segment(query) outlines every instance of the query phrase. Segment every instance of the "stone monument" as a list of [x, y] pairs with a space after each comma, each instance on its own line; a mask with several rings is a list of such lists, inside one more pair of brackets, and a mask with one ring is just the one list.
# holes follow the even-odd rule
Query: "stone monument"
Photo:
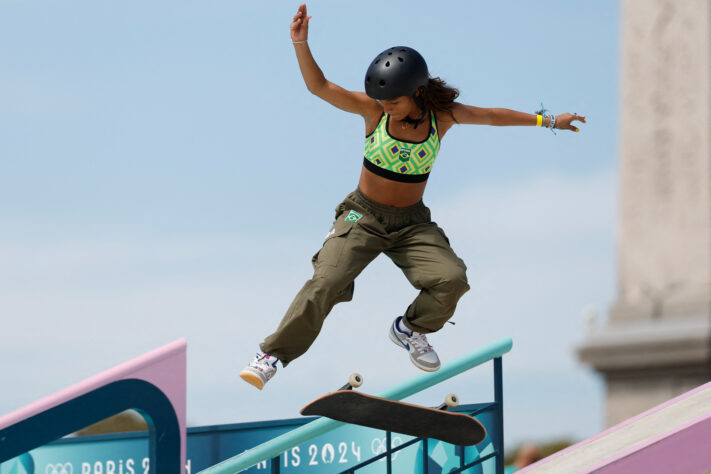
[[608, 427], [686, 391], [711, 380], [711, 0], [621, 0], [621, 67], [620, 200], [618, 230], [618, 294], [604, 327], [591, 329], [584, 344], [578, 349], [579, 358], [604, 376], [607, 386], [606, 422]]

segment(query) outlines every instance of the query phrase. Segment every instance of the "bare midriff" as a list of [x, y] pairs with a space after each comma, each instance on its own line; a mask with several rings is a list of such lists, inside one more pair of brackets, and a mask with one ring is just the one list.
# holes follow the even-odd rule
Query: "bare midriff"
[[374, 174], [363, 167], [359, 181], [358, 187], [367, 197], [376, 202], [387, 206], [400, 207], [407, 207], [418, 203], [422, 198], [427, 182], [410, 183], [393, 181]]

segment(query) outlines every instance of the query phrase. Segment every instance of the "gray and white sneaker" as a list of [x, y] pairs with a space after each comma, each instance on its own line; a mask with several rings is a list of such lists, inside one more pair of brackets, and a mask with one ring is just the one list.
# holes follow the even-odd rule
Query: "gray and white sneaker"
[[278, 359], [262, 352], [257, 352], [256, 356], [249, 365], [240, 372], [240, 377], [248, 383], [254, 386], [260, 390], [262, 390], [264, 386], [273, 376], [276, 372]]
[[422, 370], [430, 372], [437, 371], [440, 367], [440, 362], [436, 353], [432, 347], [428, 342], [425, 334], [407, 329], [402, 323], [402, 317], [398, 316], [390, 327], [389, 336], [392, 341], [399, 346], [409, 351], [410, 359], [415, 366]]

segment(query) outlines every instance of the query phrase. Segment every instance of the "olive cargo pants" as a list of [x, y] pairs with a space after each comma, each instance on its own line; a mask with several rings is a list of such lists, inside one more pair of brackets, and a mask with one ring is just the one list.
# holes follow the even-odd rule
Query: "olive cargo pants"
[[400, 268], [413, 286], [421, 291], [404, 315], [403, 321], [408, 328], [424, 334], [438, 331], [454, 313], [458, 300], [469, 288], [466, 276], [466, 265], [454, 253], [445, 234], [430, 218], [430, 210], [421, 202], [407, 208], [399, 208], [381, 205], [369, 199], [359, 189], [348, 195], [336, 209], [336, 219], [320, 250], [313, 258], [314, 275], [303, 287], [293, 301], [275, 332], [266, 338], [260, 346], [261, 350], [280, 359], [284, 366], [308, 350], [321, 330], [323, 322], [335, 304], [351, 300], [354, 292], [354, 280], [369, 263], [383, 252]]

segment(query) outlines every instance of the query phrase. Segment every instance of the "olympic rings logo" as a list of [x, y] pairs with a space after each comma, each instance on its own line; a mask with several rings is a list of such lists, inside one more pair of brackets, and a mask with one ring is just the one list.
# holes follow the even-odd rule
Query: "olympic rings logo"
[[[379, 438], [375, 437], [371, 442], [371, 452], [376, 455], [383, 453], [387, 450], [387, 445], [386, 438]], [[391, 449], [401, 445], [403, 442], [399, 436], [396, 436], [391, 439]], [[397, 457], [400, 451], [393, 453], [392, 458], [394, 461]]]
[[45, 470], [45, 474], [73, 474], [73, 465], [68, 462], [66, 463], [48, 464]]

